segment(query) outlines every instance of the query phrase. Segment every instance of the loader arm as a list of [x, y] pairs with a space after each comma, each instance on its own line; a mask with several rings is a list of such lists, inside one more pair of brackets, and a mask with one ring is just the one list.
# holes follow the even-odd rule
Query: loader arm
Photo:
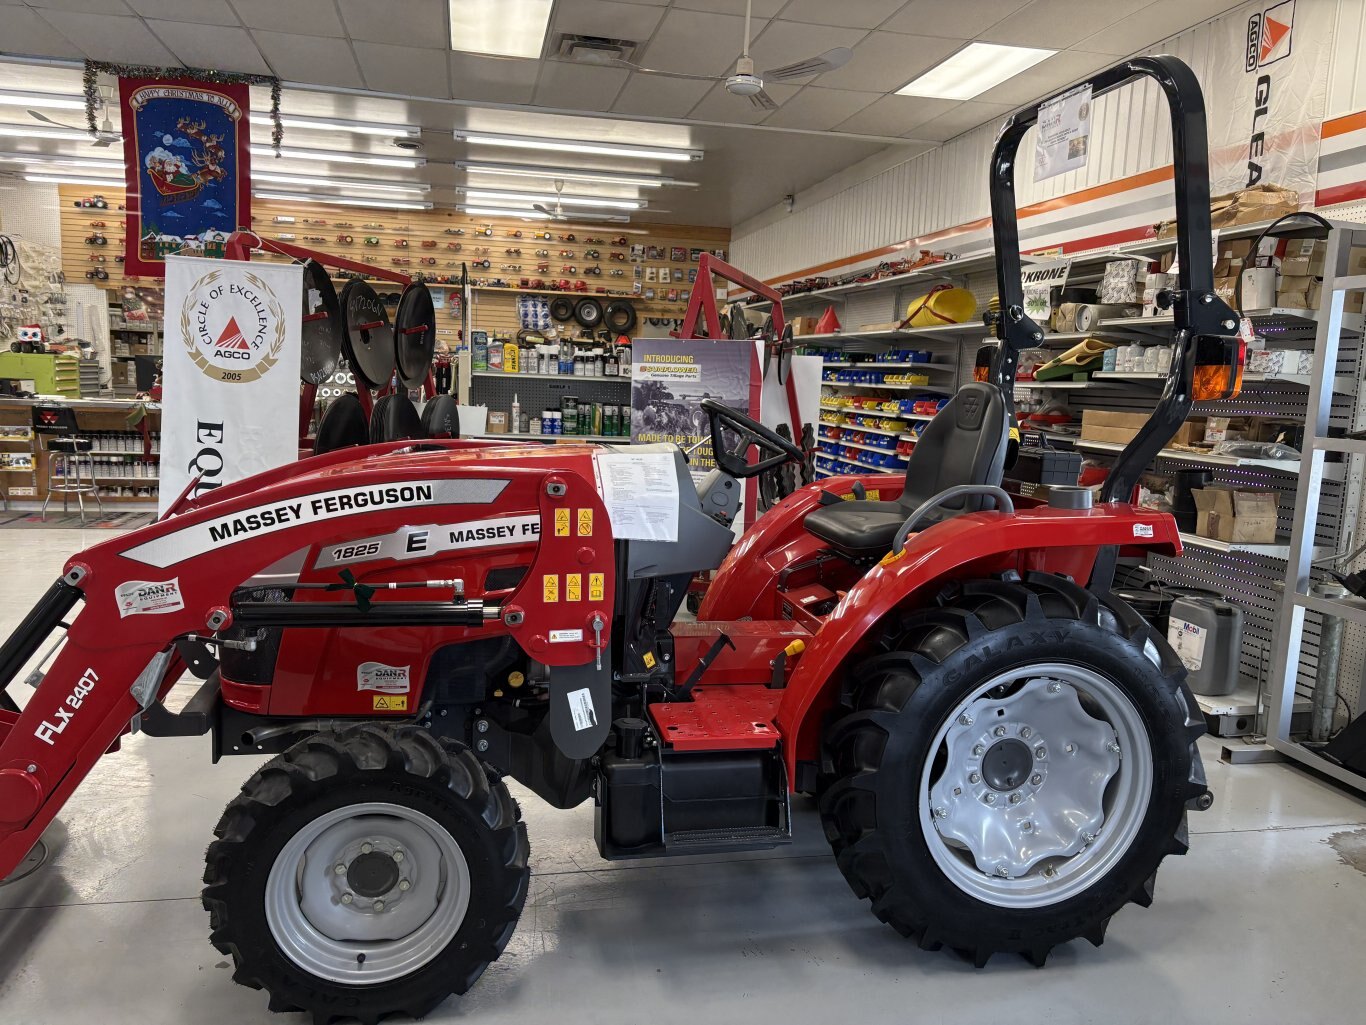
[[[178, 514], [79, 553], [0, 650], [0, 687], [5, 686], [56, 629], [70, 623], [62, 648], [21, 714], [0, 710], [0, 879], [12, 871], [102, 754], [112, 747], [138, 714], [158, 701], [181, 674], [173, 641], [192, 633], [207, 637], [233, 623], [232, 592], [250, 577], [296, 551], [392, 532], [412, 522], [461, 523], [494, 517], [513, 509], [538, 511], [542, 526], [530, 569], [500, 607], [449, 604], [451, 623], [483, 628], [490, 637], [510, 633], [536, 660], [551, 666], [591, 666], [610, 632], [614, 598], [613, 546], [607, 513], [591, 481], [572, 471], [523, 466], [505, 451], [478, 463], [454, 461], [450, 447], [430, 451], [374, 455], [364, 461], [310, 460], [221, 491]], [[568, 567], [601, 575], [605, 587], [574, 603], [544, 600], [543, 579]], [[559, 531], [555, 511], [592, 510], [587, 522], [603, 525], [596, 533]], [[338, 617], [356, 619], [356, 604], [344, 595], [338, 602]], [[398, 603], [375, 601], [391, 617]]]

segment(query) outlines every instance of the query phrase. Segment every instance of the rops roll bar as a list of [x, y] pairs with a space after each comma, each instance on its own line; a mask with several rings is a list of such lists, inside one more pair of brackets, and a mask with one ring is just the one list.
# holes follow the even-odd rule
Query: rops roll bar
[[[1176, 56], [1160, 55], [1130, 58], [1089, 79], [1094, 98], [1144, 76], [1155, 80], [1168, 100], [1171, 117], [1176, 217], [1176, 249], [1179, 262], [1177, 288], [1160, 299], [1171, 302], [1173, 357], [1165, 387], [1150, 419], [1119, 454], [1101, 491], [1101, 501], [1127, 501], [1144, 470], [1177, 432], [1191, 408], [1196, 350], [1202, 339], [1221, 342], [1237, 332], [1238, 316], [1214, 293], [1207, 130], [1203, 93], [1194, 72]], [[1000, 309], [994, 324], [1001, 344], [993, 360], [989, 379], [1000, 389], [1013, 416], [1013, 385], [1020, 351], [1045, 339], [1043, 331], [1024, 311], [1015, 191], [1016, 155], [1021, 138], [1037, 121], [1039, 107], [1056, 96], [1009, 116], [1001, 130], [993, 152], [989, 183]]]

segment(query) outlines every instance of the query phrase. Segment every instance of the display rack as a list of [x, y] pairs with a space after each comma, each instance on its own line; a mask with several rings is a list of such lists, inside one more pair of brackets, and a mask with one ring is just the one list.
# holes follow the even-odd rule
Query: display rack
[[[1347, 293], [1366, 291], [1366, 274], [1347, 276], [1351, 248], [1366, 247], [1366, 227], [1335, 221], [1327, 245], [1321, 303], [1313, 318], [1315, 366], [1321, 370], [1309, 383], [1307, 413], [1295, 505], [1298, 514], [1292, 525], [1272, 651], [1273, 672], [1265, 704], [1267, 742], [1274, 750], [1366, 793], [1366, 779], [1291, 736], [1302, 729], [1295, 715], [1307, 696], [1315, 707], [1327, 707], [1325, 719], [1331, 724], [1339, 696], [1348, 707], [1349, 717], [1362, 714], [1362, 669], [1359, 657], [1366, 628], [1366, 601], [1355, 598], [1336, 599], [1313, 594], [1312, 588], [1326, 579], [1316, 549], [1317, 531], [1309, 528], [1321, 519], [1331, 458], [1345, 462], [1351, 495], [1359, 495], [1366, 458], [1366, 442], [1345, 436], [1366, 427], [1366, 404], [1360, 387], [1349, 418], [1342, 417], [1336, 383], [1324, 368], [1341, 367], [1361, 338], [1360, 317], [1343, 313]], [[1305, 680], [1300, 669], [1310, 652], [1319, 667], [1318, 641], [1324, 632], [1342, 637], [1338, 651], [1325, 651], [1322, 663], [1328, 669]], [[1357, 512], [1356, 507], [1342, 510], [1339, 553], [1346, 555], [1346, 540], [1355, 537]], [[1324, 631], [1325, 619], [1347, 621], [1347, 631]]]

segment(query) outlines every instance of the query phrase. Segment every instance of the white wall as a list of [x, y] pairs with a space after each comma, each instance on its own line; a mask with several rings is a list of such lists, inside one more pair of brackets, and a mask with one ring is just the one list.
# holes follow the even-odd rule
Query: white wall
[[[776, 206], [736, 226], [730, 251], [736, 264], [759, 278], [773, 278], [987, 217], [987, 168], [998, 122], [989, 123], [931, 150], [903, 158], [903, 149], [878, 154], [797, 196], [794, 213]], [[1093, 115], [1096, 139], [1104, 139], [1085, 168], [1036, 184], [1028, 181], [1017, 182], [1017, 201], [1023, 206], [1166, 165], [1171, 159], [1168, 117], [1155, 83], [1148, 81], [1098, 98]], [[1326, 116], [1330, 118], [1366, 109], [1366, 0], [1298, 0], [1297, 23], [1310, 5], [1336, 8]], [[1187, 62], [1203, 80], [1209, 61], [1210, 22], [1148, 48], [1149, 53], [1173, 53]], [[1029, 152], [1033, 137], [1027, 135], [1020, 152]]]

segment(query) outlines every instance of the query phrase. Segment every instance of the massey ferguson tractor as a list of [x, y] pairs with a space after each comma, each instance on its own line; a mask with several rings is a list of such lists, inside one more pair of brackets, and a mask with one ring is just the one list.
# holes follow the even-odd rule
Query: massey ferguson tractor
[[[1156, 81], [1172, 107], [1179, 262], [1169, 382], [1151, 420], [1121, 454], [1101, 493], [1055, 487], [1047, 503], [1012, 497], [1000, 488], [1017, 354], [1044, 336], [1023, 311], [1014, 192], [1017, 144], [1038, 115], [1033, 107], [1009, 118], [994, 151], [990, 182], [1000, 302], [991, 382], [966, 384], [926, 429], [904, 476], [828, 479], [796, 490], [732, 544], [743, 481], [807, 454], [790, 440], [713, 400], [704, 401], [718, 467], [696, 486], [678, 448], [398, 441], [315, 456], [180, 503], [157, 522], [77, 553], [0, 650], [0, 695], [57, 629], [66, 633], [31, 695], [0, 710], [0, 879], [15, 869], [99, 758], [116, 756], [123, 735], [209, 736], [212, 757], [273, 754], [226, 807], [207, 850], [203, 895], [213, 945], [234, 961], [237, 982], [268, 991], [271, 1010], [310, 1012], [318, 1023], [423, 1014], [473, 984], [510, 941], [528, 892], [528, 837], [506, 776], [558, 809], [594, 802], [596, 843], [607, 860], [774, 848], [791, 840], [793, 794], [813, 795], [839, 871], [877, 917], [927, 950], [950, 947], [982, 967], [996, 953], [1017, 953], [1042, 966], [1052, 947], [1081, 937], [1099, 945], [1112, 916], [1128, 903], [1150, 904], [1160, 861], [1186, 851], [1186, 811], [1211, 804], [1196, 744], [1204, 723], [1166, 640], [1110, 591], [1117, 558], [1181, 551], [1173, 517], [1129, 503], [1138, 474], [1186, 417], [1199, 375], [1237, 374], [1236, 318], [1213, 293], [1204, 105], [1196, 78], [1182, 62], [1166, 56], [1132, 58], [1092, 79], [1096, 95], [1143, 76]], [[691, 579], [717, 570], [698, 622], [674, 622]], [[162, 701], [187, 671], [203, 683], [178, 713]], [[635, 480], [649, 493], [649, 516], [622, 499]]]

